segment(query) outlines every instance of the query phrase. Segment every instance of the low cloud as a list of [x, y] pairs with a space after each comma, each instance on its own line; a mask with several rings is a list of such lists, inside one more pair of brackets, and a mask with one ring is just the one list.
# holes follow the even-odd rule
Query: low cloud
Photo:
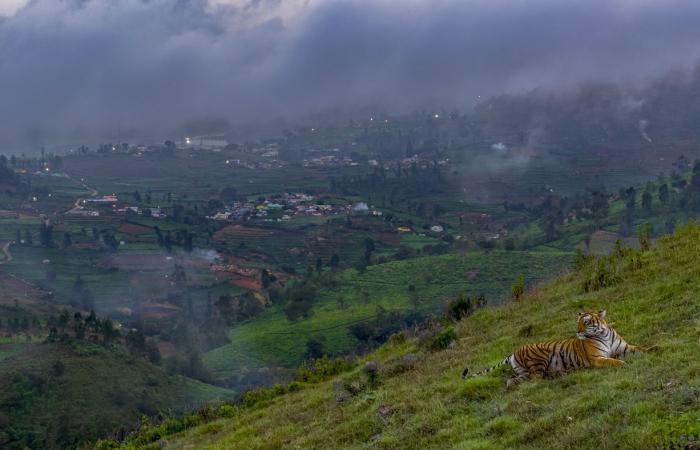
[[693, 67], [700, 55], [700, 3], [687, 0], [510, 0], [401, 0], [58, 0], [3, 1], [0, 17], [0, 131], [4, 143], [1, 151], [89, 139], [112, 139], [116, 136], [163, 136], [194, 120], [222, 119], [234, 125], [277, 120], [294, 120], [329, 112], [351, 113], [371, 109], [395, 113], [430, 107], [469, 109], [480, 97], [503, 92], [519, 92], [542, 86], [564, 86], [587, 79], [640, 82], [675, 68]]

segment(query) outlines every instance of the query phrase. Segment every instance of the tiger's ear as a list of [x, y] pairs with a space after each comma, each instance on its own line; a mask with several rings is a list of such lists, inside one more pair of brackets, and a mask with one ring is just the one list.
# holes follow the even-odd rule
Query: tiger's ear
[[606, 315], [607, 311], [605, 310], [600, 310], [598, 313], [599, 318], [604, 319]]

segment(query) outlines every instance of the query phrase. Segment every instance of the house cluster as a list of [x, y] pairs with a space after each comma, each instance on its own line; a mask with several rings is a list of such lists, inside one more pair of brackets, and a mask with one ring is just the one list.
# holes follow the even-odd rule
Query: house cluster
[[142, 208], [137, 207], [139, 206], [134, 206], [122, 205], [124, 206], [114, 208], [114, 212], [120, 215], [133, 214], [160, 219], [166, 218], [167, 216], [165, 212], [160, 208], [156, 207]]
[[254, 161], [238, 159], [226, 159], [224, 164], [234, 167], [239, 167], [249, 169], [265, 170], [278, 169], [283, 167], [287, 164], [285, 162], [275, 159], [267, 161]]
[[103, 207], [102, 212], [106, 211], [105, 207], [111, 207], [112, 213], [120, 215], [133, 214], [162, 219], [166, 217], [165, 212], [160, 208], [156, 207], [142, 208], [135, 206], [120, 203], [117, 194], [98, 197], [80, 200], [72, 209], [65, 214], [88, 217], [100, 217], [100, 211], [95, 207]]
[[438, 166], [445, 166], [449, 164], [449, 159], [447, 158], [440, 159], [436, 161], [419, 157], [419, 155], [415, 154], [413, 156], [400, 159], [399, 162], [400, 166], [405, 169], [411, 167], [415, 165], [422, 168], [430, 167], [436, 162]]
[[259, 156], [267, 158], [274, 158], [278, 157], [280, 153], [279, 150], [280, 146], [276, 143], [270, 143], [262, 147], [256, 147], [251, 149], [250, 152]]
[[225, 135], [220, 134], [218, 135], [188, 136], [184, 137], [181, 141], [177, 142], [177, 148], [182, 149], [197, 149], [215, 151], [220, 151], [226, 147], [229, 143]]
[[357, 166], [360, 164], [349, 156], [335, 155], [326, 155], [322, 156], [316, 157], [309, 159], [303, 159], [303, 166], [312, 168], [325, 167], [338, 167]]
[[75, 206], [75, 207], [66, 212], [66, 214], [70, 215], [86, 217], [99, 217], [100, 215], [99, 211], [88, 209], [81, 206]]
[[115, 204], [118, 202], [118, 198], [116, 194], [111, 194], [113, 195], [107, 195], [99, 197], [91, 198], [83, 200], [82, 203], [87, 204], [85, 203], [106, 204]]
[[207, 218], [212, 220], [225, 221], [245, 220], [252, 218], [257, 218], [269, 221], [288, 221], [300, 217], [319, 217], [346, 214], [371, 214], [369, 207], [364, 203], [359, 203], [355, 205], [341, 205], [318, 203], [313, 196], [302, 193], [287, 193], [280, 196], [271, 197], [257, 202], [235, 202]]

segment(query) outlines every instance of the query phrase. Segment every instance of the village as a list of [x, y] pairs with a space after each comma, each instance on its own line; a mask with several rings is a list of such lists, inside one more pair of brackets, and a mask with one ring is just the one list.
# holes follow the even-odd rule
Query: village
[[256, 202], [246, 201], [236, 201], [206, 218], [218, 221], [235, 221], [246, 220], [254, 218], [266, 221], [287, 221], [303, 217], [319, 217], [343, 215], [382, 215], [380, 211], [372, 210], [365, 202], [359, 202], [355, 204], [328, 204], [321, 200], [317, 200], [314, 196], [302, 193], [286, 193], [281, 195], [260, 199]]

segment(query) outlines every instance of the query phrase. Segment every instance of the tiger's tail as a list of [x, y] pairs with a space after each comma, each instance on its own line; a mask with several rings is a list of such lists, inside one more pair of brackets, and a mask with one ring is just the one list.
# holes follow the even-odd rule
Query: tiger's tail
[[465, 368], [462, 373], [462, 378], [465, 379], [469, 377], [473, 377], [480, 376], [487, 374], [492, 371], [502, 366], [506, 365], [511, 365], [511, 359], [513, 355], [510, 355], [497, 364], [481, 371], [473, 374], [469, 376], [469, 369]]

